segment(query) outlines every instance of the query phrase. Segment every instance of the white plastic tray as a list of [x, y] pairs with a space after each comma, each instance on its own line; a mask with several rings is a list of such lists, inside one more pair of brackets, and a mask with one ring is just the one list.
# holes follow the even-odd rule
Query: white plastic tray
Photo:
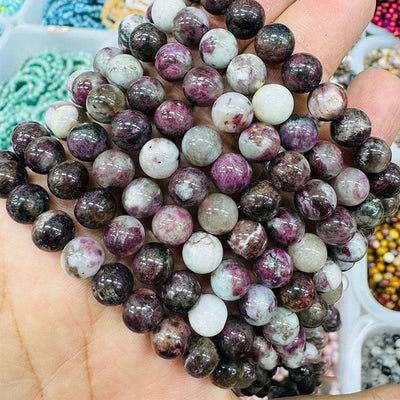
[[19, 10], [18, 11], [18, 12], [11, 16], [7, 17], [0, 16], [0, 24], [5, 23], [10, 26], [14, 26], [18, 23], [19, 23], [21, 17], [27, 10], [30, 6], [30, 3], [42, 1], [43, 0], [26, 0]]

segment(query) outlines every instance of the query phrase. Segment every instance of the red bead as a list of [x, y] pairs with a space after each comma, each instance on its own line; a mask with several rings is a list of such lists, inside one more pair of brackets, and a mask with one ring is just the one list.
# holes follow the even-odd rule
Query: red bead
[[391, 26], [388, 26], [387, 28], [390, 32], [394, 32], [394, 30], [395, 28]]

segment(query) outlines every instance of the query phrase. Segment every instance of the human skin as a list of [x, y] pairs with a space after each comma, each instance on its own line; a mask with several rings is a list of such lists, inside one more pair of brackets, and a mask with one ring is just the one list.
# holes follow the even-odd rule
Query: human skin
[[[45, 253], [35, 247], [30, 238], [30, 226], [16, 224], [7, 216], [3, 198], [0, 203], [0, 396], [2, 400], [48, 399], [67, 400], [71, 399], [118, 400], [176, 400], [227, 400], [236, 398], [232, 392], [212, 386], [209, 379], [195, 380], [184, 371], [181, 360], [169, 361], [160, 358], [152, 351], [148, 335], [134, 334], [123, 325], [120, 308], [107, 308], [98, 303], [91, 294], [90, 281], [75, 280], [65, 275], [60, 266], [59, 253]], [[376, 0], [326, 0], [320, 2], [313, 0], [263, 0], [262, 4], [267, 11], [266, 23], [279, 22], [289, 26], [296, 36], [296, 52], [307, 51], [319, 58], [324, 68], [323, 82], [328, 80], [372, 17]], [[372, 135], [382, 137], [390, 144], [400, 128], [400, 82], [398, 78], [382, 70], [367, 70], [353, 80], [348, 90], [349, 106], [360, 108], [368, 114], [372, 122]], [[351, 396], [339, 396], [334, 399], [399, 400], [400, 396], [398, 386], [390, 386]], [[211, 125], [210, 109], [194, 108], [195, 125]], [[73, 202], [51, 198], [51, 209], [62, 209], [72, 215]], [[221, 134], [225, 152], [238, 152], [236, 140], [229, 134]], [[167, 83], [165, 88], [169, 98], [184, 100], [179, 85]], [[279, 67], [268, 67], [268, 83], [279, 82]], [[303, 113], [306, 109], [304, 95], [296, 95], [295, 113]], [[101, 237], [101, 231], [88, 231], [77, 225], [77, 236]], [[47, 187], [45, 177], [31, 174], [30, 181]], [[254, 51], [250, 41], [239, 41], [241, 51]], [[211, 28], [222, 27], [221, 17], [212, 17]], [[156, 76], [155, 72], [146, 64], [145, 75]], [[131, 257], [120, 261], [130, 266]], [[201, 64], [196, 54], [195, 65]], [[329, 136], [327, 126], [323, 130]]]

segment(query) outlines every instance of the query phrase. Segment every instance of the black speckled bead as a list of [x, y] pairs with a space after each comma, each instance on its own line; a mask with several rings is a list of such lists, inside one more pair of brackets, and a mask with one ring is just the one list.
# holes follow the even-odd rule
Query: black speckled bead
[[398, 195], [397, 195], [393, 197], [384, 198], [380, 198], [380, 200], [384, 208], [384, 217], [389, 216], [399, 210], [400, 202], [400, 196]]
[[103, 265], [97, 273], [93, 276], [91, 284], [93, 294], [96, 300], [102, 304], [108, 306], [120, 305], [126, 301], [132, 292], [134, 282], [132, 274], [126, 266], [120, 263], [111, 263]]
[[366, 173], [377, 173], [381, 172], [388, 167], [391, 160], [392, 153], [390, 147], [383, 139], [372, 137], [370, 137], [366, 142], [354, 149], [353, 155], [353, 159], [356, 166], [361, 170]]
[[370, 189], [372, 193], [379, 197], [394, 197], [400, 193], [400, 167], [396, 164], [390, 163], [388, 167], [380, 173], [367, 175], [369, 179], [370, 185]]
[[314, 301], [310, 308], [304, 311], [299, 312], [297, 315], [302, 326], [308, 328], [315, 328], [321, 325], [325, 320], [327, 316], [328, 312], [328, 305], [321, 297], [317, 296]]
[[268, 394], [268, 399], [279, 398], [291, 397], [296, 396], [299, 394], [296, 384], [292, 382], [290, 378], [287, 378], [282, 381], [271, 381], [271, 385], [268, 389], [267, 396]]
[[326, 332], [335, 332], [339, 330], [341, 326], [341, 320], [340, 313], [338, 309], [332, 305], [333, 306], [328, 306], [328, 313], [326, 318], [322, 326]]
[[250, 386], [256, 379], [256, 366], [252, 364], [249, 362], [243, 362], [243, 372], [244, 370], [243, 377], [235, 384], [235, 388], [246, 388]]
[[200, 0], [201, 5], [211, 14], [218, 15], [226, 14], [225, 13], [228, 7], [232, 2], [232, 0]]
[[13, 152], [4, 150], [0, 150], [0, 162], [5, 161], [20, 161], [17, 156]]
[[7, 198], [10, 192], [15, 188], [20, 185], [28, 183], [28, 175], [26, 170], [24, 166], [19, 162], [10, 160], [11, 161], [0, 161], [0, 198]]
[[356, 220], [358, 229], [368, 229], [373, 228], [380, 224], [383, 218], [384, 214], [384, 208], [382, 202], [374, 195], [370, 193], [366, 199], [360, 204], [354, 207], [349, 208], [354, 219]]
[[44, 212], [48, 211], [50, 206], [50, 201], [48, 193], [41, 186], [34, 184], [25, 184], [16, 187], [10, 194], [7, 199], [6, 206], [7, 211], [10, 217], [17, 222], [25, 224], [33, 223], [38, 216]]
[[244, 372], [243, 363], [240, 361], [226, 360], [222, 359], [215, 370], [212, 375], [212, 383], [217, 386], [223, 388], [231, 388], [242, 379]]

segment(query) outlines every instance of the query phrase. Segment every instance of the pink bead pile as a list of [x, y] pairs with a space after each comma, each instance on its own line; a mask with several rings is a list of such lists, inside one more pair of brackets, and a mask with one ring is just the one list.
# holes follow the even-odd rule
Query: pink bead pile
[[400, 0], [388, 0], [384, 1], [380, 0], [377, 0], [377, 4], [374, 16], [371, 21], [379, 27], [384, 27], [391, 32], [392, 32], [395, 37], [400, 37], [400, 18], [399, 20]]

